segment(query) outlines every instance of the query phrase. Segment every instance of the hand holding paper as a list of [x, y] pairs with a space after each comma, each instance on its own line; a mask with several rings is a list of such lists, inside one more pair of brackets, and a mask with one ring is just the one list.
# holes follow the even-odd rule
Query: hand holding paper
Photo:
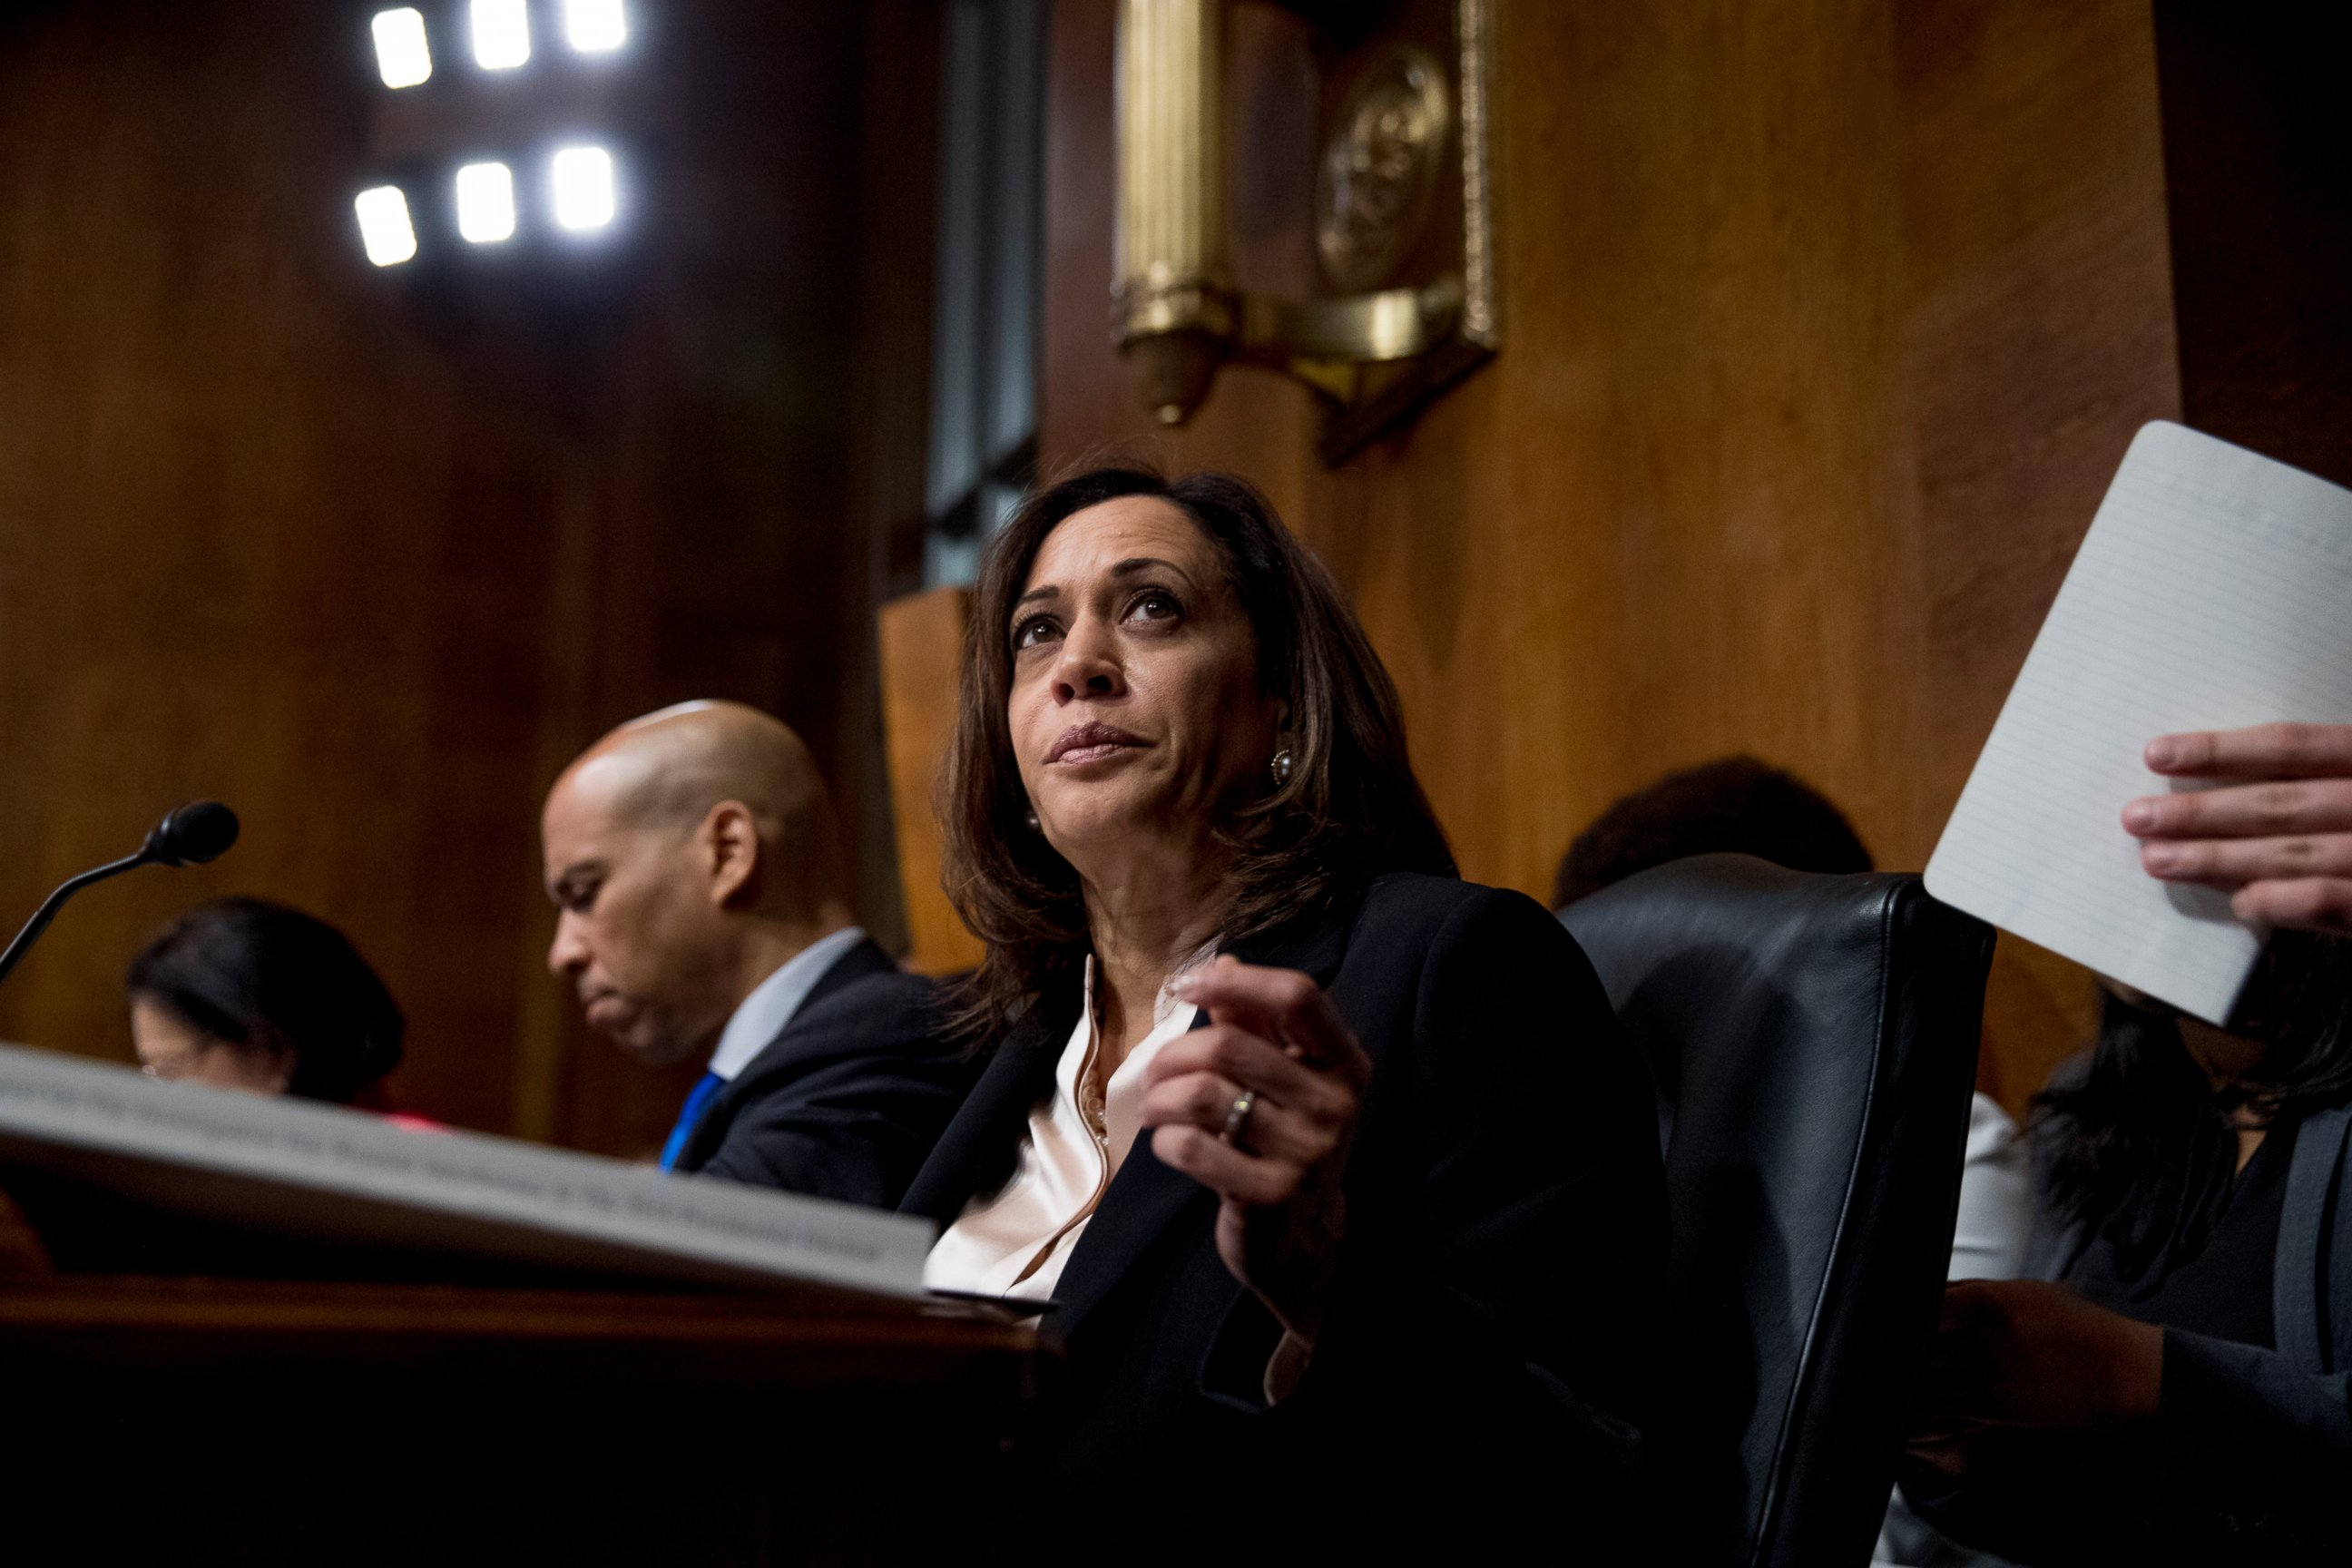
[[[1927, 868], [1927, 889], [1947, 902], [2217, 1025], [2224, 1023], [2260, 951], [2264, 922], [2352, 930], [2352, 492], [2179, 425], [2155, 422], [2139, 431], [2084, 540]], [[2150, 742], [2160, 736], [2180, 754], [2159, 763]]]
[[2146, 749], [2146, 763], [2157, 774], [2212, 783], [2212, 789], [2135, 799], [2123, 811], [2123, 826], [2139, 839], [2144, 869], [2166, 880], [2206, 885], [2231, 892], [2231, 911], [2239, 920], [2334, 934], [2352, 934], [2352, 726], [2281, 722], [2232, 731], [2160, 736]]

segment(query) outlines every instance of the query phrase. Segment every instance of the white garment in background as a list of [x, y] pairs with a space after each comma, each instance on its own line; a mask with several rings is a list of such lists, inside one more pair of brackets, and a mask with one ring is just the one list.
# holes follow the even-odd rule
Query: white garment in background
[[1090, 1215], [1139, 1136], [1145, 1070], [1160, 1049], [1191, 1028], [1199, 1009], [1171, 994], [1175, 980], [1214, 954], [1212, 942], [1172, 970], [1155, 1000], [1152, 1027], [1110, 1077], [1104, 1089], [1100, 1131], [1084, 1108], [1090, 1062], [1099, 1047], [1093, 1000], [1096, 977], [1092, 956], [1086, 965], [1082, 1012], [1056, 1066], [1055, 1094], [1032, 1113], [1014, 1175], [1001, 1192], [976, 1196], [934, 1246], [925, 1263], [926, 1289], [1039, 1300], [1048, 1300]]
[[2011, 1279], [2022, 1268], [2032, 1222], [2032, 1190], [2027, 1148], [2013, 1120], [1990, 1097], [1978, 1092], [1973, 1099], [1948, 1279]]
[[[1979, 1093], [1973, 1097], [1948, 1279], [2013, 1279], [2021, 1270], [2032, 1223], [2032, 1184], [2027, 1146], [2013, 1120], [1990, 1098]], [[1933, 1533], [1910, 1512], [1898, 1489], [1890, 1500], [1888, 1515], [1872, 1561], [1874, 1565], [1900, 1565], [1917, 1556], [1897, 1543]]]

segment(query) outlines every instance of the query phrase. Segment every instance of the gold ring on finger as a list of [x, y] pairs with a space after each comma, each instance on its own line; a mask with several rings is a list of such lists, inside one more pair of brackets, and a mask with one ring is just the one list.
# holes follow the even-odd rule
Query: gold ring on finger
[[1235, 1097], [1226, 1116], [1221, 1134], [1221, 1141], [1227, 1145], [1238, 1146], [1238, 1142], [1248, 1122], [1257, 1098], [1255, 1090], [1244, 1089]]

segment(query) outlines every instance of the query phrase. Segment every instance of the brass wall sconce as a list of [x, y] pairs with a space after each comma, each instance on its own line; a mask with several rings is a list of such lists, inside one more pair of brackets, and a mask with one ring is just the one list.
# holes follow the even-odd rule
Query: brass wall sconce
[[1293, 9], [1349, 17], [1323, 23], [1323, 89], [1318, 121], [1315, 235], [1318, 271], [1329, 293], [1301, 300], [1273, 299], [1237, 288], [1228, 257], [1224, 76], [1228, 0], [1121, 0], [1117, 71], [1119, 183], [1112, 314], [1116, 344], [1136, 371], [1146, 406], [1171, 426], [1184, 423], [1208, 396], [1219, 369], [1230, 360], [1285, 371], [1315, 389], [1328, 405], [1321, 455], [1335, 463], [1402, 421], [1490, 357], [1497, 345], [1489, 150], [1491, 0], [1404, 0], [1342, 8], [1294, 3]]

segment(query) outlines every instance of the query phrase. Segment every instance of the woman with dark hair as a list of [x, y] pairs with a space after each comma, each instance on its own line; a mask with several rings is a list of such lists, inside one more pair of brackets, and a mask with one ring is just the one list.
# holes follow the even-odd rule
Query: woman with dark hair
[[2340, 879], [2352, 866], [2340, 835], [2352, 825], [2352, 728], [2267, 725], [2255, 730], [2163, 738], [2149, 748], [2150, 767], [2220, 786], [2134, 802], [2124, 815], [2152, 874], [2227, 888], [2240, 917], [2293, 927], [2272, 934], [2226, 1031], [2111, 987], [2095, 1050], [2063, 1067], [2040, 1099], [2034, 1134], [2042, 1232], [2029, 1266], [2042, 1280], [1951, 1287], [1929, 1374], [1906, 1492], [1948, 1533], [2026, 1565], [2161, 1561], [2291, 1563], [2352, 1561], [2352, 954]]
[[1612, 1563], [1633, 1521], [1629, 1489], [1650, 1387], [1664, 1210], [1647, 1090], [1584, 956], [1541, 906], [1462, 880], [1408, 761], [1395, 689], [1330, 579], [1245, 481], [1108, 467], [1037, 493], [992, 541], [977, 587], [942, 796], [950, 893], [987, 951], [967, 993], [969, 1021], [992, 1059], [904, 1203], [945, 1227], [926, 1268], [932, 1288], [1034, 1304], [1066, 1360], [1028, 1433], [1024, 1550], [1055, 1558], [1087, 1542], [1157, 1555], [1236, 1557], [1431, 1539]]
[[299, 910], [258, 899], [234, 896], [199, 906], [169, 923], [133, 960], [125, 977], [134, 1045], [144, 1071], [158, 1078], [342, 1103], [357, 1100], [400, 1060], [404, 1025], [401, 1012], [381, 980], [341, 931]]

